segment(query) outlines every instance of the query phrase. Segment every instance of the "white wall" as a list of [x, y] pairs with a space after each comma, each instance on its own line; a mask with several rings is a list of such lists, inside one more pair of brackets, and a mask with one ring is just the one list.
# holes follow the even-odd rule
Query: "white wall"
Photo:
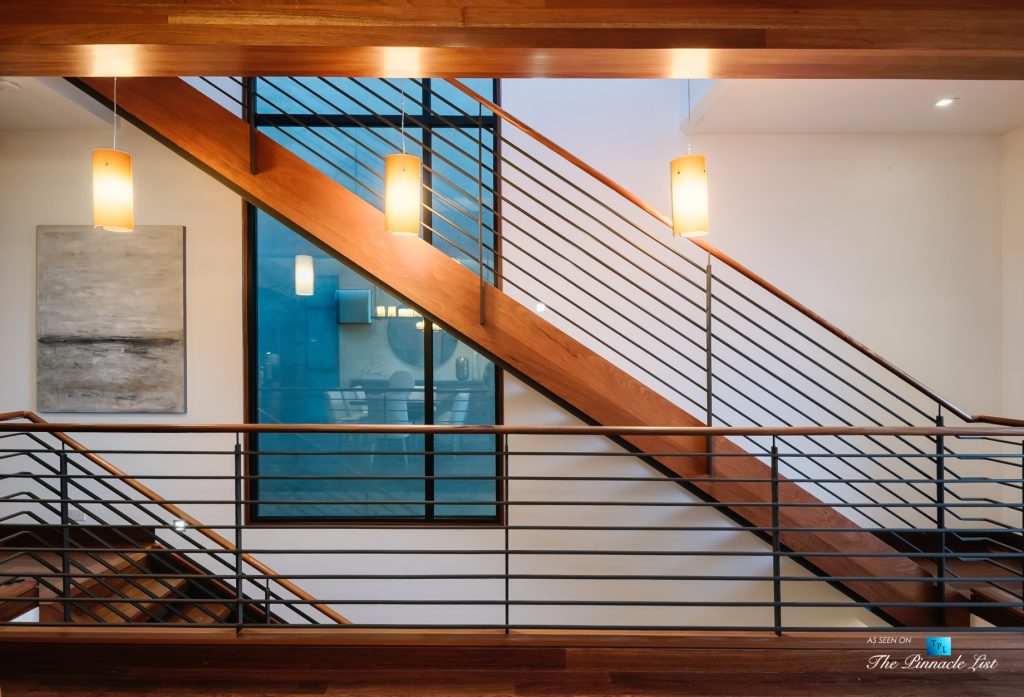
[[[119, 146], [133, 154], [137, 225], [184, 225], [186, 229], [186, 287], [188, 407], [185, 416], [75, 415], [46, 414], [49, 420], [102, 421], [162, 421], [211, 423], [243, 419], [242, 325], [242, 209], [239, 197], [156, 142], [128, 125], [119, 134]], [[0, 411], [35, 410], [35, 238], [37, 225], [82, 225], [91, 223], [91, 149], [109, 146], [110, 134], [106, 131], [0, 131], [0, 298], [0, 352], [5, 358], [0, 374]]]
[[1002, 258], [1003, 290], [1003, 398], [1006, 415], [1024, 419], [1024, 126], [1004, 135], [1002, 142], [1002, 229], [1003, 235]]

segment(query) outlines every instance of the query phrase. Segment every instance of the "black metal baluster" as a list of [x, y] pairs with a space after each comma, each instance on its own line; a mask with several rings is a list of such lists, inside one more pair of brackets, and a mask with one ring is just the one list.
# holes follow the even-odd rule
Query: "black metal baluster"
[[486, 324], [485, 300], [485, 281], [484, 236], [483, 211], [484, 207], [483, 188], [483, 143], [484, 133], [482, 109], [482, 105], [478, 104], [479, 127], [478, 132], [478, 209], [478, 255], [479, 287], [479, 320], [481, 325]]
[[772, 557], [773, 579], [773, 623], [774, 631], [777, 636], [782, 636], [782, 610], [780, 521], [779, 498], [779, 452], [775, 438], [773, 435], [771, 450], [771, 483], [772, 539], [773, 553]]
[[255, 94], [257, 78], [248, 77], [243, 79], [243, 107], [249, 128], [249, 158], [250, 174], [258, 174], [257, 153], [257, 102]]
[[[946, 475], [945, 466], [944, 439], [943, 435], [937, 435], [935, 441], [936, 445], [935, 472], [936, 496], [936, 519], [937, 539], [939, 550], [936, 567], [938, 600], [940, 604], [938, 614], [939, 626], [947, 626], [947, 610], [945, 606], [947, 585], [945, 579], [947, 571], [945, 554], [947, 549], [945, 512], [945, 483]], [[941, 405], [935, 418], [935, 425], [940, 428], [944, 426], [944, 420]]]
[[[712, 287], [713, 279], [711, 259], [709, 255], [705, 271], [705, 346], [706, 362], [705, 369], [706, 381], [705, 388], [706, 394], [705, 425], [709, 427], [713, 426], [713, 311], [712, 302], [713, 296]], [[711, 434], [707, 436], [707, 468], [709, 477], [714, 477], [714, 438]]]
[[266, 577], [264, 584], [265, 614], [264, 619], [266, 624], [271, 624], [271, 602], [270, 579]]
[[59, 478], [60, 484], [61, 553], [61, 560], [63, 612], [63, 621], [68, 624], [72, 623], [71, 587], [70, 568], [70, 540], [69, 484], [68, 458], [66, 446], [62, 441], [60, 453], [60, 474]]
[[509, 551], [510, 523], [509, 515], [510, 511], [509, 460], [509, 437], [506, 432], [502, 437], [503, 476], [504, 506], [503, 524], [504, 532], [504, 633], [510, 634], [510, 582], [509, 578], [510, 568], [510, 555]]
[[240, 434], [235, 433], [236, 440], [234, 448], [234, 513], [235, 547], [234, 554], [236, 621], [236, 632], [240, 632], [245, 624], [243, 585], [243, 561], [242, 556], [243, 536], [242, 532], [243, 520], [243, 466]]

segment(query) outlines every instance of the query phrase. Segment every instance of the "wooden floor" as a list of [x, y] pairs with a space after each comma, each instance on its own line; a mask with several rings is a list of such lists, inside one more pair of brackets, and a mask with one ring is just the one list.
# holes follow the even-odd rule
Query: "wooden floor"
[[899, 661], [911, 654], [924, 654], [925, 635], [910, 635], [910, 645], [891, 647], [868, 644], [871, 634], [776, 637], [751, 635], [705, 636], [471, 635], [339, 634], [248, 632], [239, 639], [220, 630], [178, 636], [177, 643], [158, 643], [156, 633], [69, 634], [57, 642], [43, 635], [0, 630], [0, 685], [3, 697], [26, 695], [76, 697], [107, 695], [215, 695], [223, 697], [266, 695], [412, 695], [489, 697], [503, 695], [715, 696], [828, 696], [977, 697], [1020, 695], [1024, 674], [1024, 635], [952, 635], [954, 658], [961, 655], [969, 667], [980, 654], [999, 662], [993, 670], [868, 670], [865, 663], [876, 654], [890, 654]]

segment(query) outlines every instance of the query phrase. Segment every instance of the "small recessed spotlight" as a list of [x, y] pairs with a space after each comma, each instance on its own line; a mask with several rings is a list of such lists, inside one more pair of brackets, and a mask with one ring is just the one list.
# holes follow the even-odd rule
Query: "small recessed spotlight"
[[183, 531], [187, 529], [187, 525], [186, 521], [179, 519], [174, 519], [172, 523], [173, 527], [176, 531]]
[[543, 313], [546, 311], [547, 307], [545, 303], [541, 302], [537, 302], [535, 308], [536, 312], [539, 313]]
[[956, 102], [958, 98], [952, 97], [944, 97], [946, 98], [941, 98], [934, 102], [934, 106], [938, 108], [947, 108], [951, 106]]

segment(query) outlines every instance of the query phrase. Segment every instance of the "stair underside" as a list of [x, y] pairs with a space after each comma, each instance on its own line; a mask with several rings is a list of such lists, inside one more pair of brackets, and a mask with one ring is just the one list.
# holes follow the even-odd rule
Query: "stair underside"
[[[215, 578], [191, 580], [174, 577], [181, 574], [207, 574], [179, 554], [167, 551], [157, 543], [146, 543], [147, 551], [127, 551], [115, 548], [102, 552], [72, 552], [67, 556], [70, 573], [71, 621], [76, 624], [132, 624], [158, 622], [176, 624], [213, 625], [231, 622], [235, 613], [234, 592]], [[62, 557], [58, 552], [20, 553], [0, 548], [0, 581], [15, 578], [13, 582], [0, 585], [0, 621], [7, 621], [38, 605], [41, 622], [64, 622], [63, 604], [52, 600], [62, 594], [62, 580], [52, 575], [61, 572]], [[266, 622], [262, 609], [254, 606], [245, 611], [252, 621]], [[41, 525], [32, 537], [45, 538], [51, 532]]]
[[22, 578], [16, 578], [8, 582], [0, 584], [0, 622], [9, 622], [28, 612], [38, 605], [39, 587], [34, 580]]
[[[473, 347], [593, 423], [621, 426], [701, 426], [701, 422], [500, 291], [488, 286], [485, 303], [486, 324], [479, 324], [479, 277], [423, 240], [386, 235], [380, 212], [262, 133], [257, 138], [257, 174], [250, 173], [248, 125], [177, 78], [130, 78], [119, 81], [118, 106], [136, 124], [246, 198], [437, 321]], [[780, 488], [781, 501], [821, 505], [782, 511], [783, 527], [832, 528], [837, 532], [788, 532], [781, 537], [784, 546], [795, 552], [871, 553], [893, 557], [817, 557], [811, 561], [829, 576], [921, 578], [910, 582], [842, 582], [847, 590], [868, 601], [921, 603], [935, 600], [935, 586], [920, 566], [898, 555], [897, 551], [796, 485], [783, 482]], [[769, 484], [721, 481], [697, 483], [695, 487], [717, 501], [763, 503], [771, 500]], [[703, 437], [628, 437], [628, 445], [640, 452], [706, 452]], [[715, 467], [716, 479], [766, 478], [770, 471], [759, 459], [751, 456], [720, 458]], [[886, 608], [887, 615], [907, 626], [933, 626], [937, 615], [927, 608]], [[661, 465], [682, 476], [702, 476], [708, 468], [704, 457], [658, 458]], [[730, 512], [757, 526], [771, 526], [768, 506], [730, 506]], [[79, 84], [108, 102], [112, 97], [112, 80], [89, 78]], [[719, 438], [714, 452], [745, 454], [732, 442]]]

